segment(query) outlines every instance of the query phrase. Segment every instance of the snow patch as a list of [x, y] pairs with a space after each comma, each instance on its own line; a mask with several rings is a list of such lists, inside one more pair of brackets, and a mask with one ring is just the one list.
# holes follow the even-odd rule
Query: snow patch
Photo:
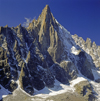
[[[18, 88], [20, 88], [19, 79], [15, 82], [18, 84]], [[18, 71], [18, 79], [20, 75], [20, 71]]]
[[[61, 83], [57, 80], [55, 80], [54, 87], [53, 88], [49, 88], [45, 87], [44, 89], [37, 91], [39, 90], [34, 89], [34, 95], [32, 96], [27, 93], [19, 87], [20, 88], [18, 88], [13, 92], [13, 96], [16, 96], [16, 90], [20, 90], [24, 93], [32, 98], [31, 100], [36, 101], [40, 100], [41, 101], [41, 99], [40, 98], [46, 99], [47, 98], [51, 96], [53, 96], [61, 94], [68, 92], [70, 92], [74, 93], [75, 91], [75, 90], [74, 86], [79, 83], [83, 81], [87, 81], [87, 79], [83, 78], [85, 77], [80, 76], [70, 82], [70, 85], [63, 84]], [[100, 101], [100, 84], [90, 80], [89, 81], [93, 87], [93, 89], [98, 95], [95, 96], [98, 98], [97, 101]], [[3, 89], [2, 90], [4, 93], [0, 96], [2, 97], [6, 97], [6, 94], [7, 96], [9, 92], [5, 92], [8, 91], [6, 89], [2, 87]], [[34, 97], [40, 97], [39, 99], [35, 100]]]
[[23, 89], [19, 88], [17, 89], [19, 89], [24, 93], [29, 96], [32, 97], [34, 97], [24, 91]]
[[71, 53], [75, 54], [73, 55], [78, 55], [80, 50], [77, 50], [76, 47], [72, 46], [71, 51]]
[[34, 96], [41, 97], [42, 98], [46, 98], [52, 96], [53, 96], [67, 92], [71, 92], [69, 91], [73, 92], [73, 87], [70, 87], [70, 85], [66, 85], [61, 83], [57, 80], [55, 80], [55, 83], [53, 88], [49, 88], [45, 87], [45, 88], [39, 91], [35, 91]]
[[100, 71], [95, 69], [92, 69], [93, 77], [94, 75], [95, 80], [100, 79]]
[[88, 80], [83, 77], [79, 77], [75, 79], [70, 82], [71, 83], [71, 87], [73, 87], [77, 84], [83, 81], [87, 81]]
[[12, 93], [6, 89], [1, 85], [0, 84], [1, 89], [0, 90], [0, 99], [4, 98], [5, 97], [9, 94]]
[[34, 97], [35, 96], [43, 98], [47, 98], [48, 97], [57, 95], [68, 92], [74, 92], [75, 90], [74, 85], [75, 85], [82, 81], [86, 81], [86, 79], [82, 77], [78, 77], [77, 79], [71, 81], [70, 84], [70, 85], [63, 84], [61, 83], [57, 80], [55, 80], [55, 83], [53, 88], [49, 88], [45, 87], [45, 88], [39, 91], [35, 91], [34, 93]]

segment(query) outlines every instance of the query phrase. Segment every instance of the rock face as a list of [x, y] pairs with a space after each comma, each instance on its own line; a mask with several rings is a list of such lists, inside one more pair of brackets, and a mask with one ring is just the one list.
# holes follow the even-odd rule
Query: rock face
[[[9, 63], [8, 62], [7, 53], [1, 46], [0, 49], [0, 84], [4, 86], [6, 89], [7, 87], [9, 91], [13, 91], [17, 88], [17, 84], [14, 82], [12, 82], [13, 76], [14, 76], [11, 70], [10, 69]], [[16, 74], [15, 73], [15, 75], [16, 75]]]
[[72, 80], [76, 78], [77, 78], [77, 74], [78, 72], [74, 64], [70, 61], [64, 61], [60, 63], [60, 66], [66, 71], [68, 79], [71, 80]]
[[78, 94], [84, 97], [85, 101], [95, 101], [96, 98], [95, 97], [93, 94], [92, 88], [91, 84], [87, 81], [84, 81], [80, 82], [80, 83], [75, 85], [76, 91]]
[[[75, 33], [75, 35], [72, 35], [72, 36], [76, 43], [78, 45], [88, 54], [89, 54], [92, 59], [91, 63], [93, 63], [94, 63], [95, 67], [100, 68], [100, 57], [99, 59], [100, 55], [100, 46], [96, 45], [94, 41], [93, 44], [90, 38], [87, 38], [86, 43], [85, 41], [82, 37], [78, 37]], [[92, 64], [92, 65], [93, 65], [94, 64]]]
[[78, 68], [81, 72], [83, 75], [92, 80], [94, 80], [94, 76], [93, 76], [91, 68], [93, 66], [91, 64], [87, 58], [85, 54], [85, 52], [81, 51], [78, 56], [79, 57], [79, 61], [77, 63]]
[[[28, 93], [32, 95], [34, 93], [34, 89], [40, 90], [46, 87], [50, 88], [54, 87], [54, 84], [56, 79], [62, 83], [65, 84], [70, 84], [70, 81], [76, 79], [80, 73], [89, 79], [94, 80], [94, 77], [92, 72], [92, 68], [99, 66], [99, 59], [100, 54], [99, 50], [100, 47], [98, 46], [94, 43], [92, 44], [90, 39], [89, 39], [85, 42], [83, 39], [78, 37], [77, 35], [71, 36], [70, 32], [69, 32], [62, 26], [61, 26], [53, 16], [48, 5], [46, 5], [41, 14], [36, 21], [36, 19], [35, 19], [31, 22], [27, 28], [21, 26], [21, 24], [16, 27], [12, 28], [8, 27], [9, 26], [1, 27], [0, 28], [0, 84], [12, 92], [14, 90], [18, 87], [19, 87]], [[87, 51], [91, 54], [89, 55], [88, 53], [87, 55]], [[80, 47], [83, 45], [85, 47]], [[96, 65], [97, 60], [98, 62]]]
[[64, 84], [65, 84], [69, 83], [68, 78], [66, 71], [57, 64], [54, 64], [51, 68], [51, 70], [54, 75], [56, 79]]
[[7, 60], [9, 60], [7, 58], [6, 51], [4, 51], [4, 50], [1, 46], [0, 48], [0, 83], [4, 86], [6, 86], [8, 83], [11, 77], [10, 68]]

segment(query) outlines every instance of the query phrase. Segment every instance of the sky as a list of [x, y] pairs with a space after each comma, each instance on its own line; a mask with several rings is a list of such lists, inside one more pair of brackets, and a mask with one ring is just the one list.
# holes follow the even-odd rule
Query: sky
[[89, 38], [93, 41], [91, 42], [95, 41], [97, 45], [100, 45], [100, 0], [0, 0], [0, 26], [3, 26], [7, 25], [10, 27], [15, 27], [21, 23], [23, 25], [25, 25], [25, 22], [34, 19], [34, 18], [37, 19], [40, 14], [41, 14], [42, 10], [45, 6], [47, 4], [48, 4], [50, 8], [52, 13], [59, 23], [67, 29], [72, 35], [76, 34], [81, 37], [85, 40], [88, 38]]

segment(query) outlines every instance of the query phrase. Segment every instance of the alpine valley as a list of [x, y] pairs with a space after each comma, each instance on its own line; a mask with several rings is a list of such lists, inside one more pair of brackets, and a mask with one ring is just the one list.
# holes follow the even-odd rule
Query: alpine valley
[[47, 4], [38, 18], [37, 20], [35, 19], [30, 23], [28, 27], [23, 27], [21, 24], [16, 27], [11, 28], [6, 25], [5, 27], [0, 27], [0, 101], [100, 101], [100, 46], [96, 45], [96, 43], [91, 41], [88, 37], [86, 41], [81, 37], [75, 34], [76, 35], [71, 35], [70, 32], [65, 29], [54, 17], [50, 10], [49, 6]]

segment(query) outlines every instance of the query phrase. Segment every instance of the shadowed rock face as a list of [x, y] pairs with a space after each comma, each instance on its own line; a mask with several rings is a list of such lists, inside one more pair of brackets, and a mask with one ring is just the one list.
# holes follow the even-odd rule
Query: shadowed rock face
[[11, 76], [10, 72], [10, 68], [7, 62], [8, 62], [7, 59], [6, 51], [4, 51], [4, 50], [1, 46], [0, 49], [0, 83], [4, 86], [6, 86], [10, 80]]
[[[7, 53], [1, 46], [0, 49], [0, 84], [6, 88], [10, 91], [12, 92], [13, 91], [17, 88], [17, 84], [13, 81], [11, 80], [16, 76], [17, 78], [17, 74], [15, 74], [13, 75], [12, 71], [9, 65], [7, 56], [6, 52]], [[15, 71], [13, 72], [18, 72], [16, 71]]]
[[60, 66], [66, 71], [68, 79], [71, 80], [72, 80], [76, 78], [77, 78], [77, 74], [78, 72], [74, 64], [70, 61], [64, 61], [60, 63]]
[[64, 69], [59, 66], [58, 64], [53, 64], [55, 65], [51, 66], [51, 70], [54, 75], [56, 79], [64, 84], [65, 84], [69, 83], [67, 74]]
[[79, 71], [80, 70], [83, 75], [92, 80], [94, 80], [94, 77], [91, 70], [92, 65], [91, 64], [86, 57], [85, 52], [81, 51], [78, 56], [79, 58], [79, 60], [77, 64], [78, 66]]
[[[79, 51], [79, 53], [76, 57], [75, 55], [71, 53], [71, 49], [69, 49], [73, 46], [77, 47], [81, 50], [82, 49], [78, 46], [76, 44], [67, 30], [64, 29], [56, 20], [53, 16], [48, 5], [46, 5], [41, 14], [36, 21], [35, 18], [29, 25], [27, 28], [21, 26], [21, 24], [16, 27], [12, 28], [7, 27], [9, 26], [1, 27], [0, 28], [0, 84], [1, 84], [6, 88], [11, 91], [15, 90], [17, 87], [17, 82], [16, 84], [17, 79], [19, 82], [19, 86], [28, 93], [32, 95], [34, 92], [34, 88], [38, 90], [40, 90], [44, 88], [45, 87], [50, 87], [48, 88], [54, 87], [55, 79], [56, 79], [62, 83], [67, 84], [69, 84], [69, 80], [70, 81], [76, 78], [77, 78], [78, 70], [76, 69], [79, 69], [82, 74], [88, 78], [92, 80], [94, 79], [93, 75], [91, 71], [91, 64], [88, 60], [86, 53], [83, 51]], [[87, 46], [91, 47], [91, 43]], [[95, 44], [92, 46], [95, 47]]]

